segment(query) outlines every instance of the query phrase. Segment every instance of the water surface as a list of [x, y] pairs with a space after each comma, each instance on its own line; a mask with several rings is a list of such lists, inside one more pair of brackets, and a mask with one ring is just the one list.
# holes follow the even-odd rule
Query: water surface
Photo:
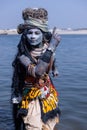
[[[87, 35], [61, 35], [62, 40], [58, 48], [57, 49], [56, 55], [58, 68], [59, 72], [59, 77], [53, 79], [55, 86], [59, 93], [59, 103], [61, 111], [60, 123], [57, 125], [57, 129], [60, 130], [87, 130]], [[20, 39], [20, 35], [0, 35], [0, 130], [14, 130], [13, 118], [12, 117], [12, 107], [10, 102], [11, 90], [12, 71], [12, 67], [11, 64], [13, 60], [17, 50], [17, 45]]]

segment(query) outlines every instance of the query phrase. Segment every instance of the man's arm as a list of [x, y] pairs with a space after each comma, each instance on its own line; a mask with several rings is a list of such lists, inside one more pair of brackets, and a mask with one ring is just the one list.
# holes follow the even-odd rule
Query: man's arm
[[46, 51], [41, 57], [35, 69], [36, 76], [37, 75], [39, 75], [40, 76], [46, 72], [49, 66], [49, 64], [53, 55], [53, 54], [56, 50], [56, 48], [59, 44], [60, 42], [60, 38], [57, 31], [56, 32], [56, 28], [54, 28], [52, 37], [48, 48]]

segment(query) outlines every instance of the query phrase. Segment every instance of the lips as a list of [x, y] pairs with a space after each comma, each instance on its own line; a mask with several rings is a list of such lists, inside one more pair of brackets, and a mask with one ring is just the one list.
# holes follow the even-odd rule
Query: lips
[[36, 39], [31, 38], [33, 39], [29, 39], [33, 42], [37, 41], [36, 40]]

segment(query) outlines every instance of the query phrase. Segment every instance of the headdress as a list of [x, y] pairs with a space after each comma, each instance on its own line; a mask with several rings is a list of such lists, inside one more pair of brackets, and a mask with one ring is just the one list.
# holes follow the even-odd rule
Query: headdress
[[32, 8], [34, 9], [30, 8], [25, 8], [27, 9], [23, 10], [22, 15], [23, 21], [24, 19], [24, 24], [20, 24], [18, 27], [18, 31], [17, 29], [18, 33], [22, 33], [23, 30], [27, 28], [36, 27], [40, 29], [44, 32], [48, 32], [48, 14], [47, 10], [46, 10], [43, 8]]

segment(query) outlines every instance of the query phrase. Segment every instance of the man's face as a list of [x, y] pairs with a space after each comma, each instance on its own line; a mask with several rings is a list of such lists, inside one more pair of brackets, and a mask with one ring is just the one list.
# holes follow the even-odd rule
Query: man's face
[[35, 46], [42, 42], [43, 36], [42, 32], [40, 32], [42, 31], [36, 28], [34, 29], [30, 29], [27, 34], [27, 38], [29, 42], [29, 44]]

